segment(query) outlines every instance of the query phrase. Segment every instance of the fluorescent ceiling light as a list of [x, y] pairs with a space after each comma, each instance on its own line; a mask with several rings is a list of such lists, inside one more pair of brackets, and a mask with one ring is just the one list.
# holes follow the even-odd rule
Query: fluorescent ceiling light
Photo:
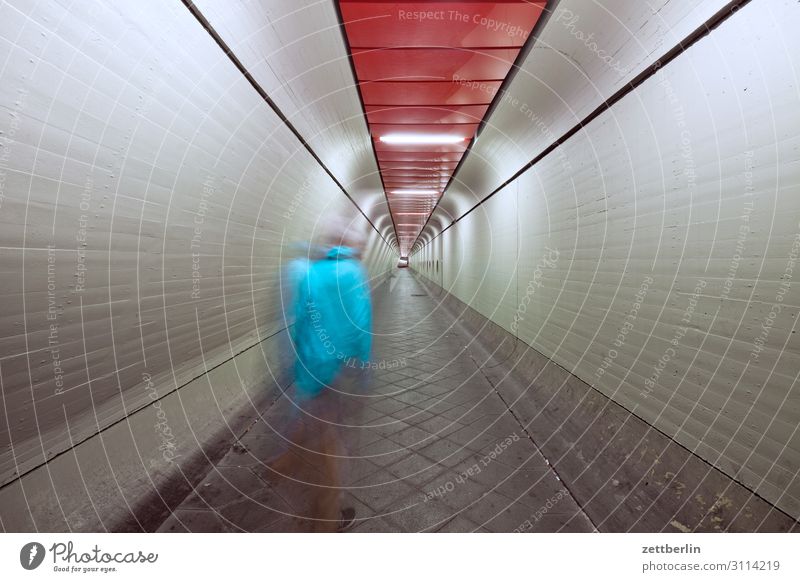
[[391, 134], [380, 136], [379, 140], [384, 143], [391, 144], [453, 144], [461, 142], [465, 139], [463, 136], [428, 134], [420, 134], [403, 133], [399, 134]]
[[396, 190], [392, 190], [391, 193], [395, 194], [404, 195], [438, 195], [440, 191], [429, 189], [400, 189]]

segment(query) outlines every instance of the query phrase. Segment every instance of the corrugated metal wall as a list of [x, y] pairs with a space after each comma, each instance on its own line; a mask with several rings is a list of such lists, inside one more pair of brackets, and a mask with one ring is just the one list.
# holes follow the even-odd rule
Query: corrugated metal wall
[[425, 262], [443, 252], [445, 288], [594, 387], [795, 517], [800, 516], [800, 438], [798, 434], [800, 349], [796, 332], [800, 291], [792, 281], [800, 249], [800, 121], [797, 111], [799, 41], [784, 32], [800, 27], [798, 12], [792, 2], [751, 2], [519, 178], [428, 244], [411, 259], [413, 268], [435, 281]]

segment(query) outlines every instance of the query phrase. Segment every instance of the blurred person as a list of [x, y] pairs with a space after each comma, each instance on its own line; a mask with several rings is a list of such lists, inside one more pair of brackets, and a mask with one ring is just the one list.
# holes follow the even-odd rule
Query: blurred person
[[323, 256], [309, 260], [294, 292], [294, 322], [292, 339], [295, 356], [295, 418], [289, 433], [290, 449], [269, 466], [278, 473], [296, 473], [302, 468], [293, 466], [293, 459], [299, 458], [319, 470], [320, 475], [310, 509], [315, 531], [334, 531], [347, 529], [355, 520], [355, 510], [351, 507], [342, 509], [341, 466], [340, 458], [344, 452], [337, 428], [340, 421], [343, 406], [352, 407], [362, 386], [351, 367], [344, 369], [346, 362], [370, 360], [372, 308], [367, 273], [359, 259], [364, 243], [363, 235], [347, 228], [342, 219], [333, 219], [328, 225], [322, 238]]
[[286, 246], [282, 258], [283, 266], [280, 272], [278, 302], [277, 311], [282, 315], [281, 325], [287, 329], [287, 333], [279, 335], [279, 353], [293, 356], [294, 350], [290, 335], [295, 319], [294, 312], [298, 286], [305, 277], [312, 259], [313, 249], [312, 245], [306, 241], [296, 241]]
[[297, 286], [304, 279], [312, 259], [312, 245], [306, 241], [297, 241], [288, 245], [282, 258], [284, 263], [280, 280], [280, 288], [281, 308], [283, 316], [283, 324], [288, 327], [294, 323], [294, 312]]

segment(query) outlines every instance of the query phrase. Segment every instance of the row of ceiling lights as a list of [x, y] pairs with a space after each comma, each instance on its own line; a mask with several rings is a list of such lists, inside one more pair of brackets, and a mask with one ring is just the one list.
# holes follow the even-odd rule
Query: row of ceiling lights
[[[398, 133], [394, 134], [389, 134], [378, 137], [381, 142], [392, 145], [450, 145], [462, 142], [465, 138], [461, 136], [429, 134]], [[433, 196], [439, 194], [439, 190], [429, 189], [399, 189], [397, 190], [392, 190], [392, 194], [410, 196], [416, 195]]]

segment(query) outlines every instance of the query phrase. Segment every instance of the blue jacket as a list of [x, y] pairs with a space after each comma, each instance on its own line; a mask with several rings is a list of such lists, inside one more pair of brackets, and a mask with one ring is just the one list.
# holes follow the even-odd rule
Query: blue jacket
[[371, 304], [369, 283], [364, 268], [354, 255], [354, 251], [347, 247], [332, 247], [324, 258], [309, 264], [306, 276], [300, 280], [296, 295], [293, 337], [296, 352], [295, 379], [299, 395], [312, 397], [318, 393], [337, 376], [345, 362], [351, 358], [365, 361], [369, 360], [371, 348]]

